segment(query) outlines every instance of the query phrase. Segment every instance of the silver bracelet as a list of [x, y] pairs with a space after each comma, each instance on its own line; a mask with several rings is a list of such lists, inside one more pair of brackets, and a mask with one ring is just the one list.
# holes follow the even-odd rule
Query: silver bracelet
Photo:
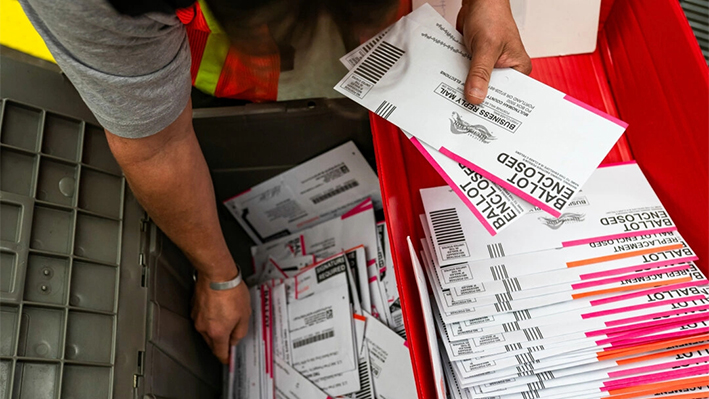
[[[228, 290], [236, 287], [242, 283], [243, 279], [241, 271], [238, 265], [236, 265], [238, 274], [234, 279], [228, 281], [222, 282], [210, 282], [209, 285], [210, 289], [217, 291]], [[194, 281], [197, 282], [197, 272], [195, 269], [193, 276]]]

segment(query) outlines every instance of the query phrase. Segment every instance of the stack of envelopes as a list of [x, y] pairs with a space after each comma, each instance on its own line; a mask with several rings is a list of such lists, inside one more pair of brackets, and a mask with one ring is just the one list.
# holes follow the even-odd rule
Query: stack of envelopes
[[[463, 91], [471, 60], [462, 36], [426, 3], [341, 59], [349, 71], [334, 89], [399, 127], [449, 186], [420, 190], [426, 215], [420, 215], [426, 239], [421, 241], [423, 266], [433, 293], [433, 315], [443, 356], [442, 369], [433, 364], [436, 381], [445, 376], [451, 397], [472, 399], [589, 398], [709, 397], [707, 382], [709, 354], [708, 281], [693, 262], [697, 258], [679, 232], [635, 162], [597, 168], [628, 124], [512, 69], [494, 69], [485, 101], [478, 106], [467, 101]], [[435, 333], [429, 332], [429, 351], [437, 353]], [[415, 273], [419, 264], [415, 250], [409, 242]], [[423, 293], [424, 316], [428, 299]], [[446, 394], [437, 386], [439, 399]]]
[[257, 186], [227, 201], [226, 205], [259, 245], [252, 247], [254, 271], [248, 281], [250, 286], [252, 315], [248, 336], [232, 349], [227, 382], [227, 398], [286, 399], [342, 397], [357, 399], [411, 398], [416, 394], [385, 222], [376, 222], [374, 199], [380, 203], [378, 179], [353, 143], [349, 142]]
[[635, 162], [597, 169], [574, 201], [572, 217], [552, 219], [538, 209], [524, 214], [517, 223], [495, 237], [489, 235], [473, 214], [448, 186], [420, 190], [426, 214], [420, 217], [427, 239], [421, 241], [425, 270], [434, 295], [434, 317], [444, 350], [442, 355], [450, 392], [458, 398], [644, 398], [663, 396], [656, 394], [685, 389], [696, 398], [709, 396], [706, 377], [709, 372], [709, 289], [706, 278], [693, 262], [697, 257], [681, 236]]

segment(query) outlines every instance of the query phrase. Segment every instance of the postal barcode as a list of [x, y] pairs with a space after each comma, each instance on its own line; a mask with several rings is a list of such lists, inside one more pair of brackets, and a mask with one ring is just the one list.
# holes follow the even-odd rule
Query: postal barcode
[[536, 399], [540, 398], [540, 394], [536, 391], [532, 392], [522, 392], [521, 395], [523, 399]]
[[505, 290], [509, 293], [519, 291], [521, 291], [521, 284], [520, 284], [518, 279], [516, 278], [512, 278], [510, 279], [502, 280], [503, 286], [504, 284]]
[[329, 330], [322, 333], [309, 337], [297, 340], [293, 342], [294, 349], [330, 338], [334, 337], [334, 330]]
[[368, 367], [369, 363], [360, 358], [359, 368], [358, 366], [360, 382], [360, 390], [355, 395], [355, 399], [371, 399], [372, 395], [371, 388], [371, 384], [369, 376]]
[[528, 353], [523, 353], [521, 354], [515, 355], [515, 359], [517, 360], [518, 364], [524, 364], [532, 363], [536, 362], [534, 356]]
[[376, 114], [383, 118], [388, 120], [388, 119], [391, 115], [396, 109], [397, 107], [387, 101], [383, 101], [375, 111]]
[[543, 336], [540, 329], [537, 327], [533, 327], [531, 328], [527, 328], [523, 330], [523, 332], [528, 341], [533, 341], [543, 339]]
[[354, 71], [354, 73], [374, 84], [376, 84], [395, 64], [403, 55], [404, 51], [392, 45], [385, 41], [382, 41], [380, 45], [367, 56]]
[[531, 319], [531, 315], [529, 311], [530, 310], [520, 310], [512, 313], [516, 320], [517, 321], [519, 321]]
[[550, 380], [554, 379], [555, 377], [552, 371], [544, 371], [546, 372], [542, 372], [536, 375], [539, 381], [543, 381]]
[[527, 384], [528, 390], [531, 391], [536, 391], [541, 390], [546, 388], [545, 384], [543, 382], [539, 381], [540, 382], [536, 382]]
[[439, 246], [448, 244], [464, 242], [465, 238], [461, 224], [455, 208], [450, 208], [441, 210], [433, 211], [429, 214], [434, 233], [435, 238]]
[[494, 244], [486, 245], [491, 259], [494, 258], [504, 257], [505, 253], [503, 247], [501, 243], [498, 243]]
[[354, 180], [346, 183], [341, 186], [329, 191], [315, 197], [311, 198], [312, 204], [317, 204], [327, 199], [331, 198], [335, 196], [351, 189], [359, 186], [358, 181]]
[[[490, 267], [493, 279], [495, 281], [509, 278], [509, 276], [505, 266], [504, 264], [502, 265], [497, 265]], [[488, 248], [489, 250], [489, 245]]]

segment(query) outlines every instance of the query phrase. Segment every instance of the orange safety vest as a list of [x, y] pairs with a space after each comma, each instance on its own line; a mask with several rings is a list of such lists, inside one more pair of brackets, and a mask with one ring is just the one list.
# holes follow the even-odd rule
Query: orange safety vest
[[280, 59], [278, 52], [260, 56], [246, 54], [231, 45], [229, 38], [219, 25], [203, 1], [199, 0], [190, 7], [177, 10], [176, 15], [186, 27], [192, 60], [191, 71], [192, 85], [201, 91], [216, 97], [242, 99], [258, 102], [277, 100]]
[[[192, 85], [201, 91], [216, 97], [248, 100], [255, 102], [273, 101], [277, 99], [280, 70], [280, 55], [277, 50], [269, 54], [257, 56], [245, 53], [231, 45], [229, 37], [219, 25], [203, 0], [198, 0], [192, 6], [177, 10], [176, 15], [186, 27], [192, 60], [191, 71]], [[396, 15], [396, 20], [411, 10], [410, 1], [401, 0]], [[264, 34], [268, 34], [268, 27], [263, 25]]]

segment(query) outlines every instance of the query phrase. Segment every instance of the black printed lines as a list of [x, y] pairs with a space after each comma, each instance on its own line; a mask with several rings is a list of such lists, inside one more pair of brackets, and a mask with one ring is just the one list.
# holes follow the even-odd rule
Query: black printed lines
[[385, 41], [382, 41], [380, 45], [372, 51], [370, 55], [366, 57], [354, 71], [355, 74], [367, 80], [373, 84], [376, 84], [395, 64], [403, 55], [404, 51], [392, 45]]

